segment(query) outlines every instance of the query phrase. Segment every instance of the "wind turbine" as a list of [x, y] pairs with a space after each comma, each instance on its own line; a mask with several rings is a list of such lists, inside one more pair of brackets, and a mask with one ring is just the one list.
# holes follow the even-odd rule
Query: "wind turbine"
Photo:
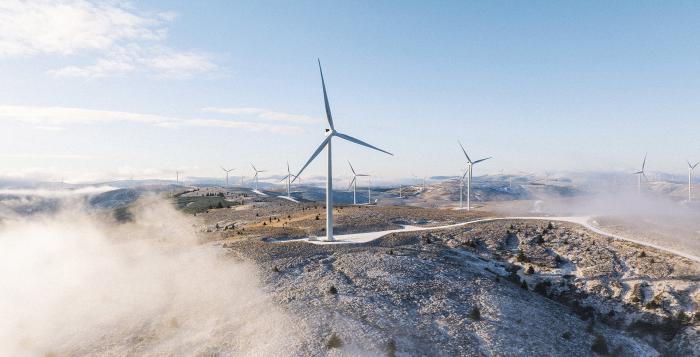
[[353, 177], [350, 183], [349, 188], [352, 187], [353, 189], [353, 204], [357, 204], [356, 201], [356, 193], [357, 181], [357, 177], [367, 177], [370, 175], [364, 174], [357, 174], [354, 169], [350, 162], [348, 160], [348, 163], [350, 167], [353, 174]]
[[285, 180], [288, 182], [286, 183], [287, 189], [287, 196], [285, 196], [289, 199], [291, 199], [290, 189], [292, 176], [293, 177], [297, 177], [295, 175], [291, 174], [289, 164], [287, 161], [287, 169], [288, 175], [287, 175], [279, 181], [283, 181]]
[[641, 193], [642, 177], [643, 177], [648, 180], [645, 174], [645, 165], [647, 157], [647, 153], [645, 153], [644, 159], [642, 165], [641, 170], [633, 173], [633, 174], [638, 175], [638, 193]]
[[326, 232], [328, 241], [333, 241], [333, 214], [332, 181], [332, 149], [331, 151], [332, 138], [337, 137], [393, 156], [393, 154], [350, 136], [336, 131], [332, 118], [330, 107], [324, 80], [320, 60], [318, 61], [322, 84], [327, 121], [330, 127], [326, 129], [326, 137], [297, 174], [296, 179], [325, 147], [327, 150], [327, 172], [326, 195]]
[[463, 180], [465, 175], [467, 178], [467, 210], [470, 210], [470, 198], [471, 188], [472, 174], [473, 170], [472, 169], [475, 164], [485, 161], [492, 157], [488, 157], [474, 161], [471, 160], [466, 151], [459, 140], [458, 142], [468, 162], [467, 167], [467, 171], [462, 178]]
[[691, 200], [691, 191], [692, 185], [691, 187], [692, 179], [692, 174], [693, 170], [697, 167], [700, 162], [696, 162], [695, 164], [691, 164], [688, 160], [687, 162], [688, 166], [688, 202], [692, 201]]
[[234, 170], [235, 170], [235, 168], [227, 169], [223, 167], [220, 168], [224, 171], [225, 171], [226, 175], [226, 186], [230, 185], [229, 184], [229, 173]]
[[179, 177], [180, 171], [177, 171], [176, 169], [176, 183], [179, 183]]
[[267, 170], [258, 170], [251, 162], [250, 164], [254, 171], [254, 175], [253, 178], [255, 182], [255, 190], [253, 191], [258, 191], [258, 174], [262, 172], [264, 172]]

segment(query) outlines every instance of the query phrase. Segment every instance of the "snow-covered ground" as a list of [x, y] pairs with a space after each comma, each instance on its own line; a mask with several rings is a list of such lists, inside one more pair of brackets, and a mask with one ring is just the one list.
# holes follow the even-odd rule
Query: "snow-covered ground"
[[407, 225], [400, 229], [386, 230], [382, 231], [334, 235], [334, 241], [328, 241], [323, 237], [314, 237], [306, 238], [302, 240], [313, 244], [349, 244], [364, 243], [372, 241], [391, 233], [393, 233], [434, 230], [452, 228], [482, 222], [486, 222], [498, 220], [541, 220], [566, 222], [578, 224], [596, 233], [616, 239], [624, 240], [661, 250], [698, 262], [700, 262], [700, 257], [673, 249], [664, 247], [651, 243], [607, 232], [604, 231], [590, 223], [590, 217], [586, 216], [552, 217], [536, 217], [499, 217], [479, 219], [471, 221], [442, 226], [424, 227]]

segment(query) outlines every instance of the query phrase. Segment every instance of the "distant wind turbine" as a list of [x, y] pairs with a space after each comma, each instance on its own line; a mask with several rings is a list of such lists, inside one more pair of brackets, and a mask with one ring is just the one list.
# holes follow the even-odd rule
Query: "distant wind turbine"
[[356, 199], [356, 197], [357, 177], [367, 177], [370, 175], [364, 174], [357, 174], [354, 169], [350, 162], [348, 160], [348, 163], [350, 167], [353, 174], [353, 177], [350, 183], [349, 188], [352, 187], [353, 191], [353, 204], [357, 204]]
[[642, 177], [643, 177], [648, 180], [645, 173], [645, 166], [647, 157], [647, 153], [645, 153], [645, 154], [641, 168], [642, 169], [638, 171], [633, 173], [633, 174], [638, 175], [638, 193], [641, 193]]
[[393, 156], [393, 154], [350, 136], [339, 132], [335, 130], [324, 80], [320, 60], [318, 61], [322, 84], [327, 121], [330, 127], [326, 129], [326, 138], [313, 153], [306, 163], [297, 174], [297, 178], [304, 170], [316, 157], [325, 147], [327, 150], [327, 171], [326, 194], [326, 237], [328, 241], [333, 241], [333, 220], [332, 175], [332, 149], [331, 151], [332, 138], [337, 137]]
[[282, 181], [286, 180], [287, 192], [287, 198], [291, 198], [290, 190], [291, 182], [292, 178], [296, 176], [292, 174], [291, 175], [289, 164], [287, 161], [287, 170], [288, 174], [283, 178], [279, 181]]
[[462, 181], [466, 175], [467, 179], [467, 210], [470, 210], [470, 200], [471, 186], [473, 169], [472, 169], [475, 164], [485, 161], [492, 157], [488, 157], [474, 161], [472, 161], [461, 143], [462, 142], [458, 142], [467, 160], [467, 172], [462, 176]]
[[227, 169], [222, 166], [221, 168], [226, 174], [226, 186], [230, 185], [229, 184], [229, 173], [234, 170], [235, 170], [235, 168]]
[[253, 177], [255, 184], [255, 191], [258, 191], [258, 174], [262, 172], [264, 172], [267, 170], [258, 170], [251, 162], [250, 164], [254, 171], [254, 175]]
[[695, 164], [691, 164], [688, 160], [687, 162], [688, 166], [688, 202], [692, 201], [691, 200], [692, 179], [692, 174], [693, 170], [697, 167], [700, 162], [696, 162]]

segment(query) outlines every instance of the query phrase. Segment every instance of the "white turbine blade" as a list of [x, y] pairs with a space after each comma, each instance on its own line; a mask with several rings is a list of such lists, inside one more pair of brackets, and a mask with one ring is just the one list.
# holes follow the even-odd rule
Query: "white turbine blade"
[[353, 177], [353, 178], [350, 183], [348, 187], [348, 189], [349, 191], [352, 187], [356, 179], [356, 177]]
[[324, 79], [321, 66], [320, 59], [318, 59], [319, 68], [322, 81], [322, 85], [324, 97], [325, 108], [327, 116], [327, 119], [330, 126], [330, 129], [334, 131], [334, 125], [332, 117], [328, 98]]
[[393, 156], [393, 154], [387, 151], [386, 151], [360, 140], [345, 134], [339, 133], [337, 133], [333, 134], [348, 141], [377, 150]]
[[458, 141], [458, 143], [460, 146], [464, 154], [467, 159], [467, 161], [471, 164], [472, 162], [466, 151], [460, 141]]
[[252, 163], [250, 163], [251, 166], [256, 173], [258, 171]]
[[367, 174], [358, 174], [355, 176], [362, 177], [368, 177], [371, 175]]
[[293, 179], [295, 180], [299, 177], [304, 170], [315, 158], [325, 147], [332, 138], [332, 134], [326, 137], [326, 138], [319, 146], [314, 152], [305, 164], [296, 175], [297, 176]]
[[699, 163], [700, 165], [700, 162], [696, 162], [693, 166], [692, 164], [692, 169], [695, 169], [698, 165]]
[[285, 180], [289, 177], [291, 176], [289, 175], [288, 175], [284, 177], [280, 180], [278, 181], [281, 182]]
[[643, 172], [645, 168], [645, 165], [647, 157], [647, 153], [646, 152], [644, 158], [641, 171]]
[[354, 175], [356, 175], [356, 173], [353, 167], [349, 161], [348, 162], [348, 163], [350, 167], [353, 174]]
[[462, 175], [461, 180], [464, 180], [467, 174], [468, 174], [468, 170], [466, 171], [464, 171], [466, 172]]
[[[493, 157], [489, 157], [487, 158], [481, 159], [473, 162], [472, 164], [474, 164], [485, 161]], [[549, 174], [546, 175], [549, 176]]]

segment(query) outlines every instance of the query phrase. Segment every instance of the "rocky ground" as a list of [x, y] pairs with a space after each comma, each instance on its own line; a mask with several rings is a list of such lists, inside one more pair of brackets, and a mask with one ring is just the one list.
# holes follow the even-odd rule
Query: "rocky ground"
[[[199, 214], [206, 239], [220, 241], [233, 257], [255, 262], [260, 268], [263, 285], [277, 303], [295, 315], [314, 337], [308, 344], [308, 354], [405, 355], [577, 355], [606, 354], [628, 356], [681, 355], [700, 355], [699, 266], [694, 262], [635, 244], [601, 236], [574, 224], [508, 220], [477, 223], [456, 228], [419, 232], [395, 233], [366, 244], [321, 246], [300, 242], [270, 243], [267, 238], [290, 238], [313, 234], [324, 234], [324, 209], [319, 203], [293, 204], [267, 198], [240, 197], [242, 205]], [[402, 224], [440, 225], [476, 219], [490, 214], [439, 209], [373, 206], [336, 207], [337, 232], [356, 232], [395, 228]]]

